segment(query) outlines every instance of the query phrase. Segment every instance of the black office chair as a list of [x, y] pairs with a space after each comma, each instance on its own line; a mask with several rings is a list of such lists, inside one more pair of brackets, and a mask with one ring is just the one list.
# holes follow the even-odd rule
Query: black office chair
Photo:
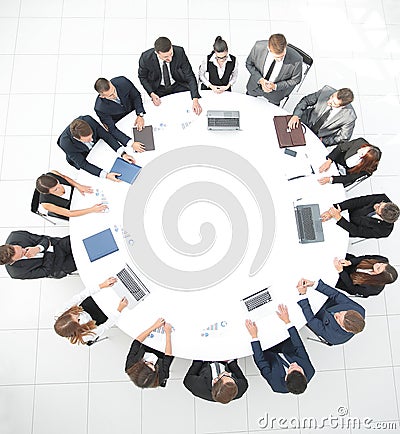
[[50, 217], [54, 217], [63, 220], [69, 220], [68, 217], [63, 216], [49, 212], [45, 214], [39, 211], [39, 202], [40, 194], [35, 188], [33, 195], [31, 203], [31, 212], [38, 215], [50, 223], [54, 225], [58, 224], [57, 223], [49, 218]]
[[[303, 65], [303, 70], [302, 79], [297, 88], [297, 92], [300, 89], [313, 63], [313, 60], [309, 55], [299, 48], [289, 43], [288, 42], [287, 46], [293, 49], [302, 57]], [[285, 100], [283, 104], [282, 103], [282, 107], [283, 109], [288, 100], [290, 95], [289, 95], [284, 98]]]
[[327, 340], [320, 336], [315, 333], [311, 328], [307, 326], [314, 334], [317, 338], [307, 337], [307, 340], [309, 340], [321, 343], [328, 346], [333, 346], [333, 344], [327, 341]]

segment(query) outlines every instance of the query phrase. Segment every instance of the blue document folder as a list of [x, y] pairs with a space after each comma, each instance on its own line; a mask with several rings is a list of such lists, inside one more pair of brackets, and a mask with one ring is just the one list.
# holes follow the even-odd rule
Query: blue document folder
[[83, 239], [84, 244], [90, 260], [92, 262], [104, 257], [119, 250], [112, 233], [110, 229], [107, 229], [103, 231], [93, 235], [87, 238]]
[[121, 158], [117, 158], [114, 163], [110, 171], [111, 172], [119, 173], [122, 175], [117, 178], [130, 184], [132, 184], [140, 172], [141, 167], [135, 164], [132, 164], [127, 162]]

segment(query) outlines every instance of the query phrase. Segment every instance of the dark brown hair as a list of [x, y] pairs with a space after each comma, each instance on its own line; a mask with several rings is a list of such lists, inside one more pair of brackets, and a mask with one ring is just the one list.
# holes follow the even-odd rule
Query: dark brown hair
[[354, 99], [354, 95], [350, 88], [342, 88], [337, 91], [337, 99], [341, 101], [340, 106], [345, 106], [352, 102]]
[[395, 204], [391, 202], [388, 202], [383, 206], [380, 212], [380, 216], [385, 222], [389, 223], [393, 223], [397, 221], [399, 217], [400, 213], [399, 207]]
[[9, 244], [5, 244], [5, 245], [0, 246], [0, 265], [4, 265], [8, 264], [12, 262], [12, 258], [15, 254], [15, 250], [13, 246]]
[[93, 132], [90, 126], [87, 122], [84, 121], [79, 119], [75, 119], [70, 125], [70, 131], [71, 133], [74, 138], [79, 139], [82, 137], [86, 137], [92, 134]]
[[172, 45], [171, 41], [166, 37], [160, 37], [155, 41], [154, 46], [156, 52], [166, 53], [167, 52], [171, 49]]
[[360, 149], [369, 146], [370, 148], [366, 154], [362, 157], [360, 163], [348, 170], [348, 173], [359, 173], [363, 171], [368, 172], [366, 173], [372, 174], [377, 169], [381, 156], [381, 152], [379, 148], [369, 144], [365, 144], [360, 147]]
[[269, 49], [273, 51], [276, 54], [282, 54], [286, 48], [287, 44], [286, 37], [282, 34], [275, 34], [271, 35], [268, 41], [268, 45]]
[[126, 372], [133, 383], [137, 386], [141, 388], [154, 388], [159, 386], [158, 366], [155, 366], [155, 370], [151, 369], [143, 360], [140, 360], [127, 369]]
[[213, 45], [213, 47], [214, 51], [219, 53], [223, 52], [228, 51], [228, 47], [226, 41], [222, 39], [222, 37], [221, 36], [217, 36]]
[[82, 307], [78, 306], [73, 306], [63, 313], [56, 321], [54, 325], [54, 329], [57, 334], [63, 337], [67, 337], [72, 344], [85, 344], [83, 337], [87, 335], [93, 335], [95, 334], [92, 330], [96, 328], [96, 324], [94, 320], [92, 320], [84, 324], [77, 323], [72, 317], [72, 315], [76, 315], [83, 311]]
[[45, 174], [44, 174], [37, 178], [36, 183], [36, 189], [39, 193], [48, 194], [50, 189], [56, 186], [58, 182], [58, 180], [53, 176]]
[[220, 379], [215, 383], [213, 384], [211, 392], [212, 397], [214, 401], [224, 404], [226, 404], [233, 400], [236, 396], [238, 392], [238, 388], [234, 380], [230, 381], [224, 382]]
[[361, 314], [358, 312], [354, 310], [349, 310], [345, 313], [343, 321], [343, 326], [345, 330], [354, 334], [360, 333], [364, 329], [365, 325], [365, 321]]
[[302, 393], [306, 390], [307, 386], [307, 379], [304, 374], [296, 370], [294, 370], [288, 374], [285, 381], [286, 381], [286, 385], [289, 392], [297, 395]]
[[107, 79], [103, 78], [98, 78], [95, 83], [94, 87], [96, 91], [100, 94], [110, 89], [110, 83]]
[[[387, 262], [385, 269], [381, 273], [377, 274], [370, 274], [356, 271], [350, 274], [351, 279], [354, 284], [360, 285], [367, 284], [371, 286], [381, 286], [387, 284], [392, 283], [397, 280], [398, 274], [395, 268], [388, 263]], [[363, 259], [357, 266], [357, 268], [362, 269], [372, 269], [374, 264], [383, 262], [377, 259]]]

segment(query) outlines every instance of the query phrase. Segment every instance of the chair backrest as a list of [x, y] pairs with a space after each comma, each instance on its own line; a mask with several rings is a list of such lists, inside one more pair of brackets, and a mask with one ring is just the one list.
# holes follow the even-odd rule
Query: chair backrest
[[295, 50], [302, 58], [304, 63], [309, 67], [311, 67], [313, 63], [313, 59], [309, 55], [299, 48], [289, 43], [288, 42], [287, 46]]
[[55, 222], [50, 219], [44, 214], [39, 211], [39, 206], [40, 202], [39, 201], [40, 197], [40, 193], [35, 189], [32, 197], [31, 206], [31, 212], [38, 215], [50, 223], [54, 225], [56, 225], [56, 222]]
[[354, 182], [345, 188], [346, 192], [350, 191], [351, 190], [363, 181], [369, 177], [368, 175], [364, 175], [362, 176], [354, 181]]

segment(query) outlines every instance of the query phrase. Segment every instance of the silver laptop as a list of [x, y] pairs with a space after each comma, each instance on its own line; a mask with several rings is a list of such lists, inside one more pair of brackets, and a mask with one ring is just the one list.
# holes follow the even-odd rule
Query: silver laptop
[[241, 301], [244, 307], [247, 317], [253, 320], [257, 320], [270, 314], [275, 311], [275, 304], [272, 299], [269, 289], [271, 287], [266, 287], [268, 288], [263, 289], [244, 298]]
[[208, 126], [208, 130], [224, 131], [240, 130], [240, 116], [239, 111], [211, 110], [207, 111]]
[[319, 242], [324, 242], [324, 236], [321, 217], [320, 216], [320, 209], [318, 204], [309, 204], [307, 205], [298, 205], [294, 207], [299, 238], [299, 242], [303, 244]]
[[147, 288], [130, 267], [126, 264], [124, 268], [116, 274], [119, 280], [114, 284], [113, 289], [121, 298], [125, 296], [128, 300], [128, 308], [132, 309], [139, 303], [145, 299], [150, 293], [150, 292]]

